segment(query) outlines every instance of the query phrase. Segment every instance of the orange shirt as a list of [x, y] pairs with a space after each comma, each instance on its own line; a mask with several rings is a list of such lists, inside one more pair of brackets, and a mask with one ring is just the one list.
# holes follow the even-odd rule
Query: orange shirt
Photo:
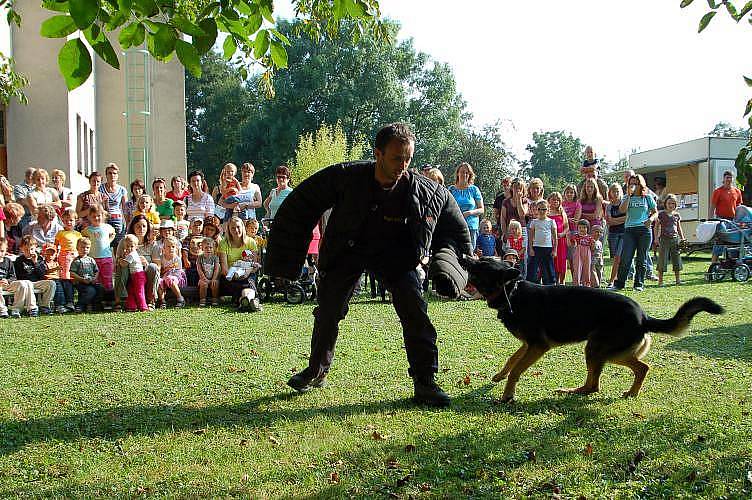
[[711, 202], [715, 207], [715, 216], [722, 218], [733, 219], [735, 215], [736, 207], [742, 203], [742, 192], [737, 188], [731, 185], [730, 189], [725, 189], [724, 187], [720, 187], [714, 190], [711, 198]]

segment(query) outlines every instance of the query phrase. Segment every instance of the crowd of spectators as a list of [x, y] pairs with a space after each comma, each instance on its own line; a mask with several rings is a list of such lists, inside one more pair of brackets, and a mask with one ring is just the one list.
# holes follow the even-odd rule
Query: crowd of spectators
[[0, 317], [91, 311], [99, 308], [132, 311], [144, 311], [167, 307], [169, 303], [180, 309], [186, 302], [183, 292], [194, 290], [199, 307], [218, 305], [222, 296], [230, 296], [240, 310], [256, 311], [261, 308], [256, 291], [256, 275], [260, 267], [260, 252], [265, 240], [259, 234], [257, 210], [264, 207], [271, 218], [290, 190], [290, 170], [283, 165], [276, 169], [277, 186], [264, 201], [259, 185], [253, 182], [255, 170], [251, 163], [243, 163], [237, 180], [237, 167], [230, 162], [223, 167], [218, 187], [210, 194], [203, 172], [197, 170], [190, 172], [186, 180], [177, 175], [168, 181], [159, 177], [152, 179], [149, 194], [144, 179], [134, 179], [128, 188], [119, 184], [119, 167], [111, 162], [103, 174], [95, 171], [89, 176], [89, 189], [77, 194], [65, 187], [65, 173], [53, 169], [52, 176], [42, 168], [27, 168], [23, 182], [14, 186], [4, 177], [0, 177]]

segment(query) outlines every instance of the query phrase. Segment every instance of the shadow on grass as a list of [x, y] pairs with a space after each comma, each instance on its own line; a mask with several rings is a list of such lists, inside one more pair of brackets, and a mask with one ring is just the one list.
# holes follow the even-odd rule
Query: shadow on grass
[[[342, 404], [319, 408], [285, 409], [269, 408], [276, 402], [306, 397], [293, 393], [281, 393], [262, 397], [240, 404], [195, 408], [183, 405], [125, 406], [106, 408], [79, 414], [0, 422], [0, 455], [9, 455], [29, 444], [44, 441], [72, 441], [84, 438], [116, 439], [132, 435], [155, 435], [163, 432], [198, 431], [211, 427], [233, 427], [238, 426], [261, 427], [269, 426], [279, 421], [294, 422], [305, 421], [318, 416], [339, 419], [353, 415], [374, 414], [415, 407], [410, 399], [399, 399], [352, 404]], [[509, 414], [559, 412], [579, 421], [591, 420], [597, 417], [598, 413], [588, 408], [590, 404], [604, 401], [598, 398], [558, 397], [523, 403], [500, 404], [488, 395], [493, 384], [487, 385], [453, 399], [452, 410], [457, 413], [501, 412]]]
[[740, 325], [725, 327], [717, 327], [706, 330], [704, 334], [685, 337], [666, 345], [666, 348], [690, 352], [709, 358], [726, 359], [736, 359], [746, 361], [752, 361], [752, 322]]

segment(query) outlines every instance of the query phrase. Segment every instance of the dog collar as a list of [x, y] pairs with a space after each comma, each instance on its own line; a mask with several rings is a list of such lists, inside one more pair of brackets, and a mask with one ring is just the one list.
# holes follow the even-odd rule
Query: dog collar
[[518, 285], [521, 280], [517, 278], [514, 282], [512, 289], [507, 293], [507, 284], [501, 287], [501, 289], [495, 291], [489, 295], [485, 297], [489, 305], [503, 294], [505, 295], [508, 307], [510, 314], [513, 314], [510, 298], [513, 296], [517, 289]]

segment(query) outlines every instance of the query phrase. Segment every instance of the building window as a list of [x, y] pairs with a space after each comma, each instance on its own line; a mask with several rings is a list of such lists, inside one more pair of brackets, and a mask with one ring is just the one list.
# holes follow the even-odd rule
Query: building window
[[92, 171], [96, 168], [94, 168], [95, 163], [94, 150], [94, 133], [93, 129], [89, 129], [89, 159]]
[[90, 166], [90, 159], [88, 155], [88, 151], [89, 149], [88, 144], [89, 140], [88, 135], [88, 126], [85, 121], [83, 124], [83, 146], [84, 168], [84, 172], [87, 177], [91, 173]]
[[80, 174], [84, 174], [83, 165], [83, 160], [82, 156], [83, 152], [82, 145], [82, 121], [80, 115], [76, 115], [77, 146], [77, 170]]

